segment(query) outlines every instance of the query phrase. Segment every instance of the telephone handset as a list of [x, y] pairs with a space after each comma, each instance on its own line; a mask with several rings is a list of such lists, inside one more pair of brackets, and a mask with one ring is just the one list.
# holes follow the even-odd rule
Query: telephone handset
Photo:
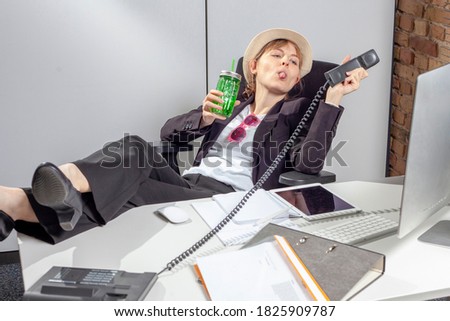
[[286, 155], [299, 135], [309, 117], [311, 116], [319, 101], [329, 86], [334, 86], [343, 81], [346, 77], [346, 72], [354, 69], [360, 67], [367, 69], [375, 65], [379, 62], [379, 57], [373, 49], [351, 60], [346, 63], [328, 71], [325, 74], [326, 81], [324, 85], [320, 87], [313, 100], [294, 131], [291, 136], [275, 159], [265, 172], [255, 184], [243, 197], [229, 214], [215, 227], [203, 237], [189, 248], [178, 256], [169, 262], [163, 270], [158, 273], [158, 275], [165, 271], [169, 271], [184, 260], [194, 253], [215, 235], [229, 222], [234, 218], [245, 205], [250, 197], [263, 185]]
[[324, 75], [329, 85], [333, 87], [337, 84], [343, 81], [346, 77], [346, 72], [350, 71], [357, 68], [362, 67], [366, 70], [375, 65], [379, 62], [379, 58], [375, 51], [376, 50], [371, 49], [365, 53], [351, 60], [324, 73]]

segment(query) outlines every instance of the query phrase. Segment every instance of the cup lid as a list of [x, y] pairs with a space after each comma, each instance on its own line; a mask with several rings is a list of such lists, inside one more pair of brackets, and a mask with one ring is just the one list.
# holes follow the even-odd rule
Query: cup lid
[[235, 72], [226, 70], [222, 70], [220, 74], [220, 76], [224, 75], [229, 76], [236, 78], [239, 78], [237, 79], [241, 80], [242, 76], [239, 74]]

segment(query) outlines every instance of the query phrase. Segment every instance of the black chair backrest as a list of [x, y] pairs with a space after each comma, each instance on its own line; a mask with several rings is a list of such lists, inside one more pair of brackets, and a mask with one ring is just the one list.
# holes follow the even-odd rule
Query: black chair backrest
[[[332, 63], [323, 61], [313, 60], [312, 68], [310, 73], [309, 73], [301, 80], [299, 84], [293, 87], [289, 93], [289, 97], [293, 98], [296, 97], [306, 97], [312, 100], [315, 96], [320, 87], [325, 84], [326, 80], [324, 74], [327, 71], [337, 66], [337, 64]], [[242, 75], [241, 83], [238, 95], [238, 99], [242, 101], [246, 99], [243, 96], [247, 83], [246, 82], [243, 75], [243, 58], [241, 57], [238, 61], [236, 72]]]

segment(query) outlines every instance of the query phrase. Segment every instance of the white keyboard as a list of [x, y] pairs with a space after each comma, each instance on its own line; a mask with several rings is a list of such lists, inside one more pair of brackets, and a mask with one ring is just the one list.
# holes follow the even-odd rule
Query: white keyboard
[[346, 244], [355, 244], [367, 241], [396, 231], [398, 227], [398, 222], [377, 214], [368, 214], [353, 218], [349, 221], [337, 224], [311, 232], [312, 234]]

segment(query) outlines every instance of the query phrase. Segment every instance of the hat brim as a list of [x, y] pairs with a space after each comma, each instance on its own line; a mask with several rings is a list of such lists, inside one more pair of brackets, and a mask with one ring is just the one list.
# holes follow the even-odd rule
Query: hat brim
[[299, 48], [302, 55], [302, 65], [300, 71], [300, 76], [303, 77], [310, 72], [312, 65], [312, 49], [307, 39], [300, 34], [290, 29], [277, 28], [275, 29], [269, 29], [262, 32], [255, 36], [250, 42], [244, 54], [243, 61], [243, 65], [244, 77], [248, 83], [251, 76], [249, 62], [256, 57], [256, 56], [265, 45], [270, 42], [277, 39], [285, 39], [297, 45]]

